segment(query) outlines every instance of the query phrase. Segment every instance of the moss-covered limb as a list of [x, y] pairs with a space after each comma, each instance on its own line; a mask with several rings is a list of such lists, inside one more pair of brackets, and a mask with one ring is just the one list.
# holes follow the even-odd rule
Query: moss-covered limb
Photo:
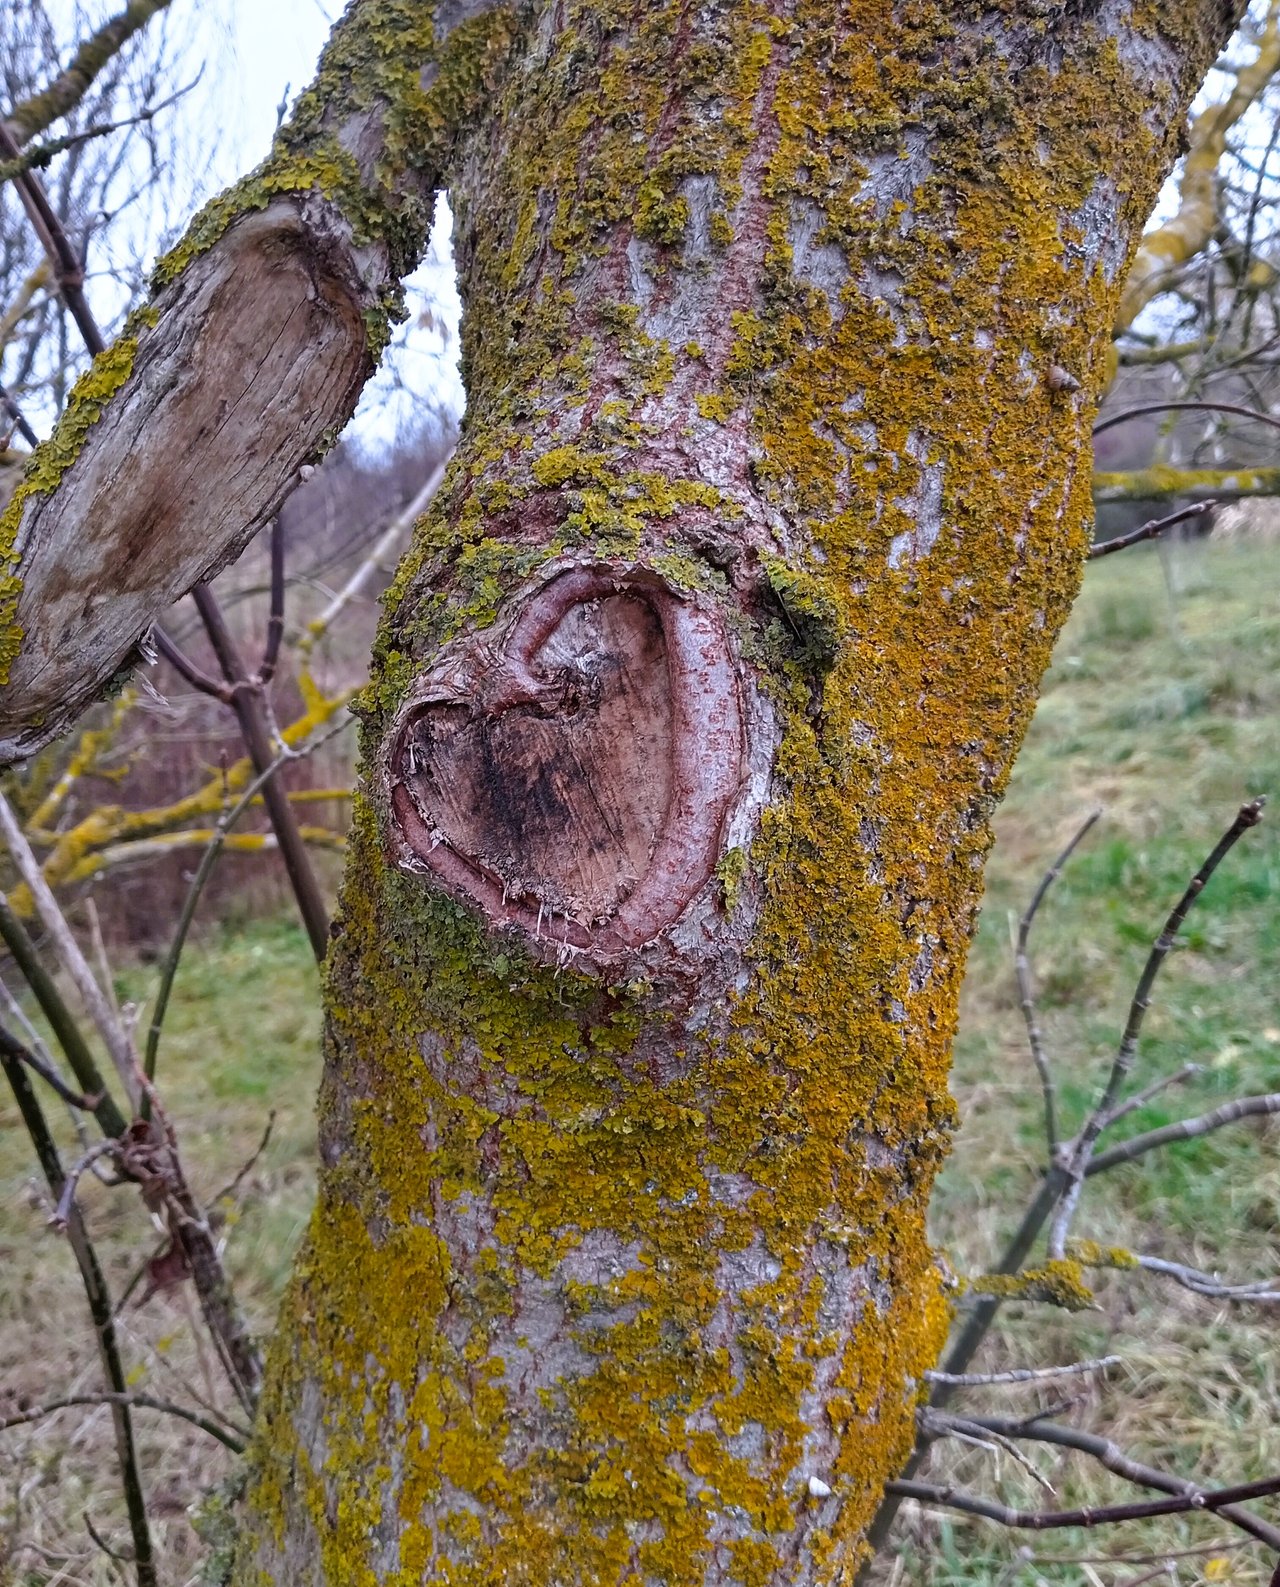
[[[1090, 424], [1126, 260], [1174, 154], [1178, 124], [1229, 23], [1217, 1], [1130, 7], [858, 0], [550, 1], [534, 7], [529, 47], [466, 150], [456, 194], [470, 410], [460, 451], [390, 590], [362, 712], [365, 775], [327, 982], [321, 1197], [275, 1345], [236, 1581], [542, 1587], [805, 1587], [849, 1581], [884, 1483], [910, 1451], [919, 1386], [947, 1328], [942, 1284], [925, 1237], [924, 1209], [952, 1115], [945, 1083], [958, 991], [997, 800], [1085, 558]], [[647, 579], [710, 614], [736, 660], [746, 743], [742, 795], [700, 892], [677, 922], [609, 958], [538, 925], [489, 929], [502, 903], [467, 904], [467, 885], [404, 856], [403, 788], [435, 771], [438, 742], [472, 722], [513, 828], [548, 792], [533, 778], [523, 805], [500, 743], [528, 654], [515, 643], [569, 568], [612, 571], [625, 592]], [[531, 738], [591, 704], [588, 658], [571, 649], [523, 726]], [[426, 835], [456, 853], [471, 810]], [[435, 707], [422, 738], [407, 734], [405, 702]], [[497, 843], [470, 857], [500, 870]]]
[[155, 16], [167, 9], [171, 0], [130, 0], [123, 10], [99, 28], [78, 46], [66, 68], [47, 86], [11, 108], [7, 114], [6, 123], [17, 145], [23, 146], [43, 132], [55, 121], [71, 113], [84, 97], [100, 73]]
[[1206, 248], [1213, 239], [1219, 220], [1219, 168], [1226, 150], [1228, 136], [1252, 105], [1259, 99], [1280, 69], [1280, 0], [1271, 0], [1258, 36], [1256, 54], [1237, 71], [1230, 93], [1220, 102], [1203, 110], [1192, 123], [1178, 191], [1178, 206], [1175, 214], [1146, 233], [1130, 266], [1113, 325], [1116, 336], [1129, 329], [1147, 304], [1169, 285], [1173, 273]]
[[1280, 468], [1270, 467], [1227, 469], [1196, 469], [1167, 465], [1154, 465], [1148, 468], [1122, 471], [1097, 471], [1093, 477], [1094, 500], [1101, 503], [1135, 500], [1156, 500], [1176, 497], [1189, 500], [1226, 500], [1280, 494]]
[[157, 268], [153, 298], [80, 384], [54, 436], [36, 454], [0, 522], [0, 761], [28, 754], [62, 730], [117, 670], [156, 613], [235, 554], [277, 506], [303, 462], [321, 452], [349, 416], [400, 311], [400, 284], [425, 247], [436, 189], [445, 182], [459, 131], [483, 106], [510, 52], [515, 29], [510, 6], [493, 3], [434, 5], [418, 0], [353, 0], [324, 53], [318, 75], [262, 166], [205, 209]]

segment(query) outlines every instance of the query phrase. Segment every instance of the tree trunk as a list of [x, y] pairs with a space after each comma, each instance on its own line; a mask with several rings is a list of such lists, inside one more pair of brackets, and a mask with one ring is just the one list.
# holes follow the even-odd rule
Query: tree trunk
[[[254, 1584], [795, 1584], [849, 1581], [884, 1483], [910, 1450], [918, 1388], [947, 1322], [923, 1216], [952, 1115], [945, 1079], [961, 971], [979, 900], [990, 821], [1083, 561], [1090, 414], [1129, 251], [1173, 157], [1188, 100], [1239, 10], [1221, 0], [704, 1], [530, 0], [517, 13], [473, 0], [357, 0], [271, 165], [209, 216], [161, 274], [156, 303], [96, 374], [1, 523], [0, 635], [9, 753], [31, 747], [120, 659], [158, 598], [229, 552], [354, 398], [439, 179], [453, 184], [466, 308], [467, 427], [457, 462], [396, 577], [364, 702], [364, 778], [328, 977], [320, 1200], [276, 1340], [235, 1580]], [[112, 619], [92, 599], [118, 584], [127, 597]]]
[[1081, 571], [1089, 497], [1089, 422], [1126, 260], [1174, 154], [1188, 99], [1234, 19], [1220, 0], [918, 5], [789, 0], [646, 5], [550, 0], [531, 7], [502, 86], [453, 171], [470, 410], [458, 458], [391, 591], [363, 710], [365, 771], [328, 979], [320, 1202], [278, 1332], [236, 1581], [250, 1583], [792, 1584], [849, 1581], [884, 1483], [909, 1453], [921, 1376], [940, 1346], [948, 1312], [923, 1220], [953, 1112], [945, 1080], [960, 978], [979, 900], [990, 819]]

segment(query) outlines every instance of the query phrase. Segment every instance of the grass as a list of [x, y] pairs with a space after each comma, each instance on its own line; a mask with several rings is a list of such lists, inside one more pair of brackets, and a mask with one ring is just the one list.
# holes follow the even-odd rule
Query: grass
[[[1280, 582], [1268, 553], [1206, 544], [1177, 551], [1172, 603], [1156, 552], [1134, 551], [1092, 567], [1002, 809], [965, 996], [953, 1085], [964, 1121], [933, 1206], [934, 1236], [960, 1274], [988, 1269], [1031, 1192], [1044, 1156], [1040, 1107], [1010, 969], [1009, 930], [1046, 865], [1092, 806], [1107, 813], [1047, 900], [1033, 942], [1041, 1011], [1067, 1129], [1079, 1122], [1114, 1050], [1135, 980], [1162, 917], [1246, 796], [1280, 789]], [[161, 1051], [161, 1078], [201, 1194], [212, 1196], [253, 1152], [270, 1108], [277, 1122], [228, 1222], [228, 1260], [255, 1325], [266, 1331], [309, 1205], [313, 1182], [311, 1105], [319, 1069], [315, 977], [300, 930], [269, 922], [211, 933], [186, 958]], [[978, 1364], [987, 1369], [1117, 1353], [1125, 1362], [1105, 1383], [1071, 1381], [1061, 1416], [1111, 1436], [1140, 1458], [1213, 1484], [1280, 1472], [1275, 1310], [1224, 1307], [1135, 1275], [1099, 1276], [1096, 1310], [1074, 1315], [1008, 1304]], [[1123, 1128], [1144, 1129], [1246, 1092], [1280, 1088], [1280, 809], [1234, 851], [1207, 890], [1159, 984], [1134, 1071], [1137, 1085], [1194, 1061], [1204, 1072], [1131, 1118]], [[1271, 1565], [1208, 1517], [1166, 1520], [1099, 1533], [1007, 1534], [985, 1523], [906, 1507], [876, 1579], [896, 1587], [1125, 1587], [1140, 1582], [1265, 1584]], [[1093, 1181], [1078, 1232], [1245, 1278], [1280, 1269], [1280, 1126], [1242, 1124]], [[0, 1585], [33, 1587], [121, 1580], [85, 1534], [83, 1511], [116, 1543], [125, 1537], [110, 1472], [106, 1412], [72, 1412], [0, 1439]], [[47, 1213], [10, 1103], [0, 1101], [0, 1402], [98, 1381], [68, 1251], [44, 1226]], [[166, 1585], [194, 1581], [199, 1552], [184, 1512], [202, 1485], [227, 1469], [219, 1447], [167, 1420], [139, 1417]], [[953, 1445], [936, 1452], [930, 1473], [1028, 1508], [1119, 1501], [1135, 1490], [1078, 1460], [1035, 1453], [1056, 1494], [1051, 1499], [1003, 1455]], [[193, 1352], [184, 1290], [124, 1311], [126, 1343], [139, 1385], [157, 1394], [220, 1393], [214, 1368]], [[90, 1185], [86, 1197], [92, 1227], [118, 1291], [154, 1238], [136, 1197]], [[1044, 1390], [968, 1392], [958, 1406], [1032, 1412], [1055, 1398]], [[138, 966], [120, 975], [119, 997], [144, 1004], [156, 971]]]
[[[1055, 1073], [1064, 1134], [1079, 1126], [1109, 1067], [1141, 967], [1165, 915], [1241, 803], [1256, 793], [1280, 794], [1280, 583], [1272, 554], [1197, 543], [1171, 553], [1172, 603], [1157, 552], [1098, 562], [1063, 638], [998, 821], [986, 903], [966, 982], [952, 1084], [964, 1120], [932, 1207], [934, 1235], [960, 1274], [993, 1266], [1045, 1162], [1042, 1101], [1029, 1056], [1011, 968], [1011, 931], [1045, 868], [1093, 806], [1106, 812], [1041, 909], [1032, 943], [1042, 1024]], [[1196, 1481], [1225, 1484], [1280, 1473], [1275, 1308], [1226, 1308], [1145, 1275], [1097, 1275], [1097, 1310], [1071, 1317], [1007, 1305], [976, 1367], [984, 1370], [1119, 1353], [1126, 1364], [1103, 1386], [967, 1392], [957, 1406], [1025, 1413], [1069, 1397], [1068, 1419], [1114, 1438], [1138, 1457]], [[1134, 1068], [1134, 1089], [1194, 1062], [1203, 1072], [1127, 1119], [1118, 1136], [1206, 1111], [1234, 1095], [1280, 1089], [1280, 810], [1235, 848], [1205, 891], [1159, 981]], [[1245, 1279], [1280, 1272], [1280, 1125], [1269, 1121], [1235, 1126], [1093, 1180], [1076, 1227], [1079, 1234]], [[1003, 1582], [1088, 1587], [1141, 1580], [1146, 1567], [1092, 1563], [1110, 1554], [1172, 1553], [1230, 1535], [1211, 1519], [1165, 1520], [1103, 1533], [1007, 1534], [982, 1522], [905, 1510], [879, 1578], [933, 1587]], [[1077, 1458], [1035, 1457], [1057, 1491], [1051, 1499], [1005, 1459], [953, 1444], [934, 1453], [931, 1480], [950, 1480], [1030, 1509], [1113, 1503], [1136, 1497], [1133, 1489]], [[1265, 1584], [1275, 1563], [1253, 1548], [1174, 1559], [1160, 1582]]]

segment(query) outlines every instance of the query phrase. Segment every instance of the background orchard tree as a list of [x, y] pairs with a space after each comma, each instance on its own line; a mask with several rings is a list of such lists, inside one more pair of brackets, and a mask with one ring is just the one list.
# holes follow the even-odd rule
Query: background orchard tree
[[421, 5], [357, 0], [269, 162], [207, 211], [159, 268], [154, 299], [86, 378], [3, 518], [6, 753], [31, 753], [91, 699], [164, 605], [242, 546], [350, 409], [376, 358], [442, 184], [456, 203], [469, 415], [459, 455], [396, 580], [362, 701], [365, 766], [329, 967], [320, 1203], [274, 1345], [235, 1579], [831, 1582], [849, 1577], [886, 1480], [910, 1452], [919, 1387], [945, 1332], [946, 1308], [922, 1219], [950, 1119], [945, 1068], [989, 826], [1084, 557], [1089, 427], [1128, 257], [1169, 165], [1189, 99], [1236, 18], [1221, 3], [886, 7], [728, 0], [704, 7]]

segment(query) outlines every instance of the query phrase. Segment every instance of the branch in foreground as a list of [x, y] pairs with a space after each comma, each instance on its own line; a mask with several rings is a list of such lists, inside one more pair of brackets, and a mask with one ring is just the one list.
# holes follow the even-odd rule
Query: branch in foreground
[[943, 1384], [953, 1387], [981, 1387], [1035, 1383], [1041, 1383], [1069, 1376], [1097, 1374], [1122, 1363], [1123, 1357], [1116, 1355], [1078, 1362], [1056, 1367], [1032, 1369], [1017, 1369], [986, 1374], [964, 1374], [930, 1370], [925, 1373], [926, 1380], [934, 1384]]
[[1144, 541], [1156, 538], [1167, 530], [1181, 523], [1205, 516], [1213, 511], [1219, 504], [1215, 498], [1209, 498], [1163, 517], [1151, 520], [1130, 532], [1107, 541], [1093, 544], [1088, 553], [1088, 559], [1093, 560], [1122, 550]]
[[[115, 1394], [127, 1395], [127, 1382], [117, 1340], [111, 1295], [79, 1210], [73, 1208], [68, 1230], [69, 1241], [79, 1270], [92, 1320], [103, 1373]], [[138, 1587], [159, 1587], [129, 1405], [122, 1403], [111, 1406], [117, 1460], [132, 1535]], [[63, 1174], [57, 1148], [26, 1069], [0, 1045], [0, 1066], [8, 1081], [51, 1193], [59, 1198], [63, 1187]]]
[[1065, 866], [1077, 848], [1101, 817], [1102, 809], [1098, 807], [1088, 816], [1045, 874], [1019, 922], [1015, 951], [1015, 974], [1032, 1058], [1040, 1078], [1044, 1103], [1045, 1130], [1049, 1159], [1053, 1161], [1058, 1145], [1056, 1114], [1056, 1092], [1039, 1022], [1029, 955], [1030, 934], [1039, 910], [1052, 886], [1060, 877]]
[[1068, 1527], [1088, 1527], [1202, 1511], [1220, 1515], [1227, 1507], [1280, 1493], [1280, 1476], [1211, 1492], [1197, 1492], [1160, 1500], [1098, 1508], [1088, 1507], [1070, 1511], [1020, 1511], [952, 1487], [895, 1479], [886, 1484], [886, 1491], [901, 1497], [942, 1506], [992, 1520], [1008, 1527], [1040, 1531]]
[[1244, 804], [1192, 879], [1168, 917], [1149, 954], [1134, 993], [1126, 1023], [1103, 1093], [1074, 1142], [1066, 1168], [1067, 1182], [1052, 1221], [1048, 1243], [1050, 1258], [1061, 1259], [1097, 1142], [1112, 1121], [1129, 1075], [1156, 980], [1189, 913], [1217, 868], [1246, 831], [1259, 824], [1266, 801], [1261, 796]]
[[67, 67], [44, 89], [16, 105], [5, 120], [14, 142], [21, 146], [45, 130], [55, 121], [69, 114], [82, 100], [99, 74], [135, 35], [168, 6], [171, 0], [131, 0], [124, 10], [100, 27], [78, 47]]
[[[980, 1429], [1006, 1437], [1050, 1444], [1085, 1454], [1111, 1473], [1137, 1485], [1186, 1498], [1201, 1491], [1195, 1483], [1135, 1460], [1110, 1439], [1040, 1417], [1024, 1420], [975, 1414], [968, 1420]], [[1222, 1518], [1280, 1553], [1280, 1530], [1240, 1506], [1227, 1506], [1221, 1512]], [[924, 1415], [931, 1418], [942, 1414], [928, 1410]]]
[[1248, 1118], [1280, 1115], [1280, 1092], [1235, 1099], [1206, 1114], [1150, 1130], [1093, 1157], [1086, 1171], [1086, 1178], [1134, 1160], [1149, 1152], [1171, 1144], [1202, 1137], [1228, 1125]]

